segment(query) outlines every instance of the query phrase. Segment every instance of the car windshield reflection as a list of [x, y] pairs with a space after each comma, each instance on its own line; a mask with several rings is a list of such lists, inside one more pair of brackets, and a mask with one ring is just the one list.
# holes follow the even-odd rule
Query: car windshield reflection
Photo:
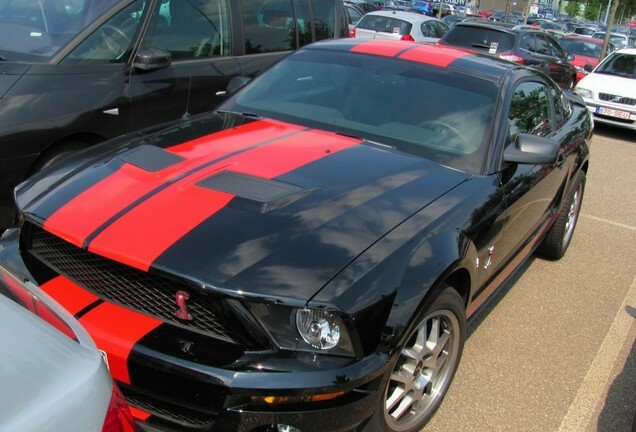
[[223, 110], [254, 113], [261, 116], [327, 130], [376, 142], [426, 157], [444, 165], [469, 172], [479, 172], [482, 167], [486, 138], [490, 129], [496, 91], [495, 84], [475, 77], [461, 75], [451, 71], [416, 63], [363, 55], [352, 56], [345, 53], [307, 50], [288, 57], [219, 108]]
[[116, 4], [116, 0], [0, 0], [0, 49], [4, 52], [12, 52], [50, 57], [74, 37], [91, 24], [106, 11]]

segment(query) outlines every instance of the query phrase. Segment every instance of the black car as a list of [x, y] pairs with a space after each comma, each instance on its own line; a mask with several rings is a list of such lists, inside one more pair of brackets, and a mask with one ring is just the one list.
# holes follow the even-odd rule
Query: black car
[[0, 262], [20, 278], [37, 284], [75, 315], [106, 353], [110, 368], [143, 431], [417, 431], [432, 417], [451, 384], [462, 354], [467, 322], [534, 250], [555, 260], [563, 256], [572, 240], [584, 192], [592, 127], [591, 116], [579, 96], [563, 93], [554, 82], [538, 71], [496, 58], [449, 47], [400, 41], [344, 39], [313, 44], [291, 54], [237, 92], [214, 112], [193, 116], [157, 131], [131, 135], [77, 154], [35, 175], [16, 190], [22, 228], [6, 231], [0, 244]]
[[504, 23], [462, 22], [454, 26], [438, 42], [443, 45], [449, 45], [462, 47], [496, 56], [516, 63], [525, 65], [539, 70], [550, 76], [558, 85], [565, 89], [572, 89], [576, 79], [576, 68], [568, 62], [573, 57], [564, 52], [556, 40], [550, 34], [524, 26], [516, 26]]
[[252, 76], [294, 49], [319, 39], [347, 36], [348, 30], [342, 0], [311, 0], [300, 3], [290, 0], [0, 0], [0, 173], [0, 231], [14, 220], [13, 188], [28, 176], [71, 152], [113, 137], [152, 125], [213, 109], [222, 99], [214, 94], [225, 89], [232, 75]]

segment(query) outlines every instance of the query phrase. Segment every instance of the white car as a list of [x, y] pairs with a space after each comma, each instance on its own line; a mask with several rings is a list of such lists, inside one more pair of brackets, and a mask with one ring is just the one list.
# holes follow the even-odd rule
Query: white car
[[386, 39], [403, 40], [421, 42], [437, 42], [448, 30], [448, 26], [439, 19], [412, 12], [390, 10], [385, 11], [376, 11], [368, 13], [357, 23], [352, 36], [356, 38], [377, 39]]
[[110, 375], [103, 359], [90, 336], [71, 314], [65, 310], [42, 289], [28, 281], [20, 280], [4, 267], [0, 266], [0, 357], [0, 432], [133, 432], [135, 428], [129, 408]]
[[636, 48], [629, 48], [617, 50], [607, 57], [588, 75], [577, 84], [574, 91], [583, 98], [588, 108], [593, 114], [595, 123], [604, 123], [629, 129], [636, 130]]

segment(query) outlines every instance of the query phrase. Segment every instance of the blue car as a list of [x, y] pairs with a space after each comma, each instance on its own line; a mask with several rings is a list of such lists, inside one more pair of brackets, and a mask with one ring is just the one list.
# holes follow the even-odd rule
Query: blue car
[[413, 8], [418, 10], [423, 13], [429, 16], [433, 15], [432, 7], [431, 6], [428, 2], [420, 1], [416, 1], [414, 2], [413, 3]]

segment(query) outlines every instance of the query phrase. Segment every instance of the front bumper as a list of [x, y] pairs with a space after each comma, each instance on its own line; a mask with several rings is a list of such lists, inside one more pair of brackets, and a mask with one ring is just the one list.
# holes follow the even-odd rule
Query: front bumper
[[607, 102], [584, 98], [584, 100], [588, 109], [592, 115], [595, 123], [601, 123], [633, 130], [636, 130], [636, 106], [631, 106], [619, 104], [605, 103]]
[[[303, 432], [350, 431], [372, 416], [376, 410], [392, 360], [388, 354], [374, 353], [361, 359], [327, 358], [308, 353], [265, 351], [261, 352], [229, 353], [236, 345], [231, 346], [164, 323], [157, 327], [157, 331], [135, 341], [125, 358], [117, 358], [117, 338], [128, 338], [130, 331], [118, 334], [114, 328], [119, 326], [116, 315], [109, 313], [101, 326], [96, 327], [90, 316], [99, 312], [104, 302], [75, 313], [98, 345], [108, 355], [111, 371], [128, 402], [140, 430], [146, 432], [230, 431], [261, 432], [276, 429], [273, 425], [289, 425]], [[24, 280], [35, 281], [18, 247], [19, 230], [8, 230], [0, 242], [0, 263], [10, 268]], [[123, 367], [126, 371], [125, 377], [119, 372]], [[110, 311], [120, 306], [108, 305]], [[229, 360], [218, 360], [225, 355]], [[46, 283], [41, 286], [46, 292]]]

